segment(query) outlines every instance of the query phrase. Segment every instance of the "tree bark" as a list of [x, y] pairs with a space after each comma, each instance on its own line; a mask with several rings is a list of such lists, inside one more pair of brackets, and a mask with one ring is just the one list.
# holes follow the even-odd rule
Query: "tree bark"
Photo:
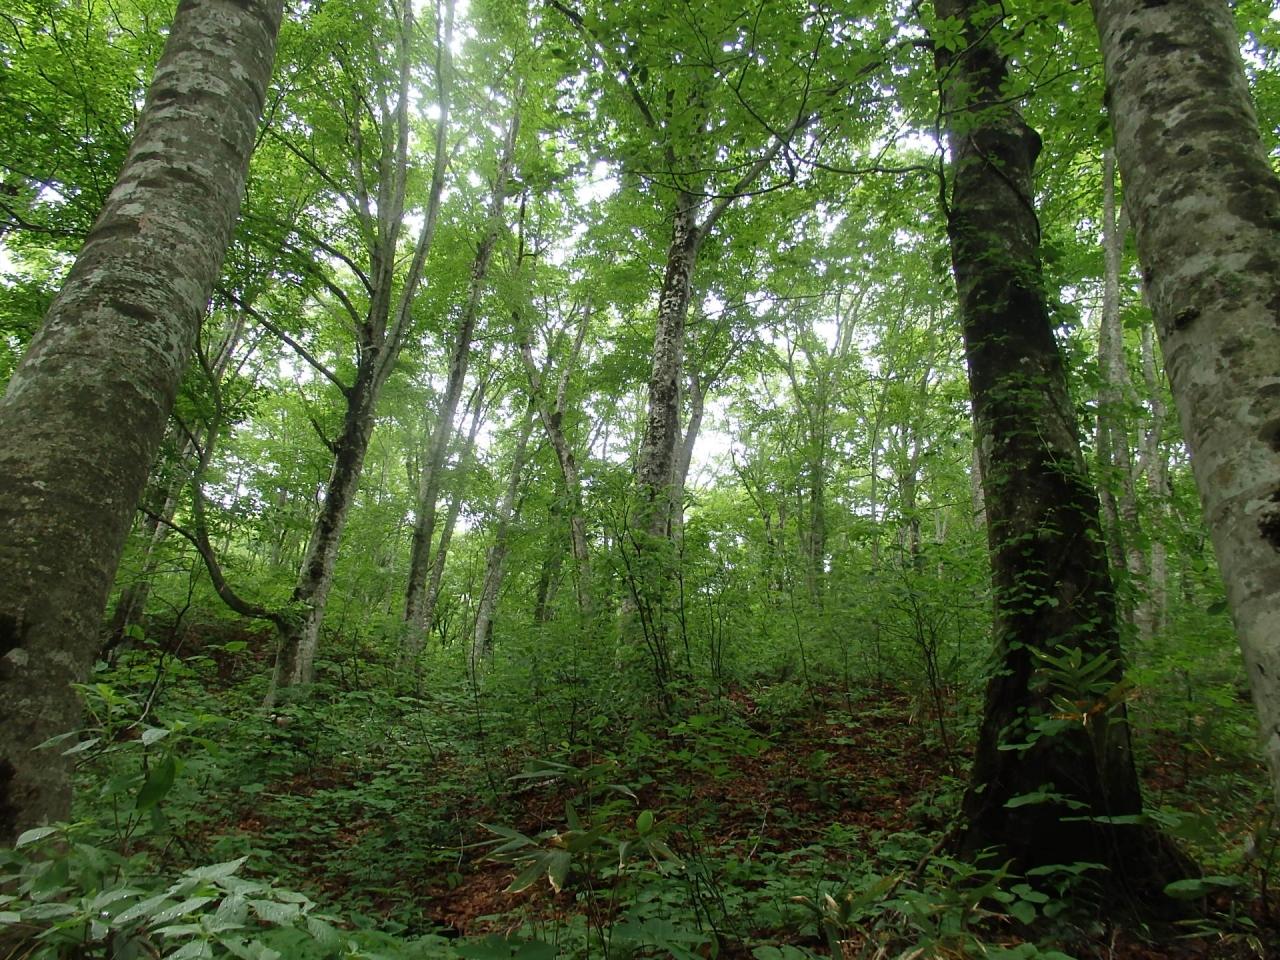
[[[569, 381], [580, 355], [592, 309], [587, 305], [584, 310], [570, 355], [563, 363], [554, 401], [550, 403], [544, 393], [542, 376], [534, 360], [531, 347], [527, 339], [521, 345], [521, 353], [539, 418], [557, 457], [567, 500], [570, 543], [575, 566], [575, 591], [580, 613], [589, 619], [593, 610], [593, 598], [589, 547], [583, 505], [581, 481], [575, 455], [563, 427]], [[539, 610], [545, 610], [545, 604], [539, 603]]]
[[335, 459], [292, 596], [292, 612], [280, 620], [279, 642], [267, 704], [274, 703], [281, 689], [313, 682], [316, 652], [343, 531], [357, 491], [374, 426], [377, 402], [398, 358], [412, 320], [412, 306], [435, 234], [446, 172], [451, 70], [450, 54], [454, 8], [448, 0], [440, 17], [436, 68], [440, 113], [436, 128], [433, 172], [423, 224], [409, 266], [396, 298], [397, 247], [403, 228], [409, 166], [411, 71], [410, 45], [415, 29], [412, 5], [405, 5], [396, 45], [398, 97], [394, 114], [385, 120], [380, 131], [383, 148], [375, 204], [362, 180], [356, 202], [368, 246], [371, 286], [368, 311], [363, 318], [355, 317], [358, 338], [355, 381], [342, 389], [346, 406], [342, 430], [331, 445]]
[[961, 53], [935, 48], [951, 155], [952, 188], [948, 224], [982, 465], [994, 588], [995, 670], [989, 682], [971, 780], [963, 805], [968, 824], [959, 846], [968, 853], [997, 846], [1018, 868], [1090, 860], [1110, 867], [1108, 880], [1124, 888], [1158, 891], [1168, 878], [1161, 845], [1140, 826], [1091, 821], [1091, 817], [1128, 817], [1141, 813], [1142, 799], [1130, 748], [1121, 681], [1123, 668], [1112, 589], [1098, 523], [1098, 501], [1085, 470], [1062, 360], [1054, 335], [1041, 271], [1039, 226], [1034, 207], [1033, 168], [1042, 144], [1007, 94], [1008, 71], [996, 41], [999, 28], [976, 0], [935, 0], [936, 15], [963, 21], [965, 46]]
[[1230, 9], [1223, 0], [1185, 0], [1165, 5], [1131, 0], [1094, 0], [1117, 152], [1144, 277], [1169, 378], [1247, 668], [1274, 793], [1280, 802], [1280, 548], [1280, 245], [1280, 186], [1261, 140]]
[[[1099, 360], [1102, 381], [1097, 419], [1098, 456], [1100, 472], [1099, 494], [1108, 555], [1112, 569], [1117, 575], [1123, 570], [1136, 588], [1141, 574], [1141, 554], [1131, 545], [1137, 534], [1137, 511], [1132, 458], [1127, 429], [1122, 413], [1129, 389], [1129, 380], [1120, 310], [1120, 275], [1122, 263], [1123, 235], [1118, 226], [1115, 190], [1115, 164], [1113, 151], [1107, 150], [1103, 159], [1103, 219], [1104, 287], [1099, 339]], [[1119, 605], [1124, 620], [1135, 621], [1135, 605], [1127, 598], [1133, 593], [1130, 588]]]
[[486, 570], [481, 596], [478, 606], [471, 653], [471, 666], [473, 673], [492, 657], [492, 628], [509, 545], [509, 529], [514, 514], [522, 476], [527, 448], [533, 424], [533, 405], [530, 404], [521, 423], [512, 460], [510, 477], [496, 511], [494, 540], [487, 553]]
[[471, 347], [481, 299], [486, 285], [489, 266], [502, 231], [507, 188], [514, 169], [516, 144], [520, 127], [518, 94], [516, 104], [509, 122], [484, 226], [473, 261], [467, 301], [463, 306], [454, 340], [445, 392], [441, 400], [420, 476], [415, 524], [411, 545], [404, 615], [405, 627], [405, 657], [412, 658], [421, 650], [429, 625], [431, 550], [437, 518], [437, 506], [444, 462], [470, 360]]
[[231, 236], [271, 69], [283, 5], [277, 0], [184, 0], [179, 6], [123, 170], [70, 273], [0, 402], [0, 739], [0, 844], [36, 822], [68, 818], [70, 810], [69, 762], [55, 754], [31, 752], [36, 745], [77, 725], [80, 705], [70, 685], [83, 680], [96, 650], [100, 620], [125, 538]]
[[665, 539], [671, 507], [673, 473], [680, 417], [680, 379], [682, 375], [685, 327], [692, 290], [692, 279], [703, 234], [697, 222], [697, 198], [683, 191], [677, 194], [674, 210], [672, 239], [668, 251], [663, 283], [659, 295], [652, 364], [648, 390], [648, 411], [636, 466], [636, 478], [641, 500], [637, 526], [642, 534], [658, 540]]

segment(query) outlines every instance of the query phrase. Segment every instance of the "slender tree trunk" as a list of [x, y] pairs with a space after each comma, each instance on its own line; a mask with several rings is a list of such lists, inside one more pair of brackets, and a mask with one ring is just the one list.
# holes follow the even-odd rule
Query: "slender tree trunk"
[[413, 303], [434, 238], [445, 179], [451, 74], [450, 49], [454, 5], [448, 0], [441, 18], [436, 67], [441, 114], [436, 126], [434, 167], [423, 224], [408, 269], [396, 297], [397, 245], [403, 229], [408, 170], [409, 118], [411, 64], [409, 48], [415, 27], [412, 5], [405, 5], [397, 43], [398, 99], [393, 117], [385, 120], [381, 133], [383, 144], [375, 213], [363, 185], [359, 199], [369, 252], [372, 287], [368, 312], [358, 326], [357, 369], [355, 383], [343, 388], [346, 409], [341, 433], [332, 443], [334, 462], [293, 593], [290, 615], [279, 620], [279, 642], [267, 704], [273, 703], [282, 688], [309, 683], [314, 679], [314, 661], [343, 531], [356, 493], [375, 422], [376, 405], [403, 346], [411, 321]]
[[1164, 539], [1169, 508], [1168, 453], [1163, 442], [1164, 427], [1168, 413], [1164, 398], [1164, 385], [1158, 374], [1153, 331], [1149, 326], [1142, 330], [1141, 346], [1143, 379], [1150, 410], [1150, 418], [1142, 439], [1138, 472], [1145, 477], [1149, 507], [1150, 545], [1146, 560], [1144, 590], [1136, 614], [1139, 638], [1148, 642], [1164, 628], [1167, 615], [1168, 578], [1167, 573], [1167, 550]]
[[341, 536], [356, 492], [374, 425], [374, 404], [379, 391], [358, 381], [351, 393], [342, 431], [334, 446], [335, 460], [326, 488], [323, 504], [312, 531], [298, 580], [292, 595], [297, 616], [289, 618], [281, 632], [268, 703], [272, 703], [281, 688], [310, 683], [314, 677], [314, 660], [318, 648], [319, 632], [332, 583]]
[[1185, 0], [1170, 4], [1139, 3], [1134, 0], [1094, 0], [1117, 151], [1144, 277], [1169, 378], [1247, 668], [1275, 796], [1280, 801], [1280, 536], [1280, 221], [1280, 185], [1261, 140], [1231, 12], [1224, 0]]
[[56, 752], [31, 752], [37, 744], [78, 724], [80, 707], [71, 685], [84, 679], [97, 648], [100, 620], [120, 554], [231, 236], [272, 64], [282, 5], [278, 0], [184, 0], [179, 6], [123, 170], [73, 267], [0, 401], [0, 650], [0, 844], [40, 821], [67, 819], [70, 809], [69, 762]]
[[509, 529], [514, 514], [522, 476], [528, 443], [532, 429], [534, 408], [530, 403], [521, 423], [512, 462], [509, 480], [496, 510], [494, 540], [487, 553], [486, 570], [481, 596], [478, 606], [471, 653], [471, 664], [473, 672], [492, 657], [492, 626], [504, 572], [505, 561], [509, 546]]
[[692, 280], [702, 236], [697, 223], [697, 198], [687, 193], [677, 193], [673, 222], [673, 233], [658, 303], [658, 312], [648, 393], [648, 411], [636, 466], [637, 484], [641, 499], [638, 527], [643, 534], [658, 540], [664, 539], [671, 511], [672, 485], [680, 415], [680, 382], [682, 374], [686, 320], [692, 292]]
[[444, 574], [452, 538], [456, 528], [462, 505], [466, 498], [466, 485], [473, 465], [477, 435], [484, 420], [483, 385], [477, 394], [470, 426], [452, 476], [452, 489], [438, 543], [434, 552], [423, 614], [423, 636], [429, 635], [434, 626]]
[[[1126, 571], [1135, 581], [1140, 572], [1130, 563], [1132, 551], [1127, 546], [1137, 533], [1132, 524], [1136, 517], [1136, 500], [1133, 485], [1132, 458], [1122, 411], [1128, 392], [1128, 374], [1120, 312], [1120, 279], [1123, 237], [1118, 228], [1115, 192], [1115, 164], [1113, 152], [1109, 150], [1104, 153], [1103, 184], [1103, 217], [1104, 287], [1099, 339], [1099, 360], [1102, 378], [1097, 419], [1097, 443], [1100, 474], [1099, 494], [1108, 554], [1113, 572]], [[1125, 619], [1132, 619], [1132, 605], [1127, 602], [1120, 603]]]
[[1042, 277], [1032, 175], [1041, 142], [1006, 95], [1007, 69], [997, 44], [998, 24], [977, 20], [983, 5], [975, 0], [935, 0], [935, 13], [964, 22], [964, 51], [936, 50], [951, 155], [952, 192], [948, 223], [968, 364], [971, 396], [981, 449], [995, 600], [996, 669], [989, 682], [971, 781], [963, 806], [969, 824], [960, 845], [968, 853], [995, 846], [1022, 868], [1087, 860], [1107, 865], [1117, 886], [1161, 890], [1167, 868], [1143, 827], [1088, 821], [1089, 817], [1125, 817], [1141, 813], [1142, 805], [1120, 683], [1123, 669], [1112, 590], [1098, 524], [1098, 502], [1085, 470], [1060, 352], [1055, 341]]
[[703, 385], [698, 374], [694, 372], [688, 375], [688, 388], [684, 398], [688, 409], [688, 418], [676, 452], [672, 489], [673, 509], [671, 519], [671, 537], [678, 544], [683, 538], [684, 503], [693, 454], [705, 413], [705, 397]]
[[543, 391], [543, 379], [534, 360], [531, 347], [527, 340], [521, 344], [521, 353], [539, 418], [556, 455], [566, 495], [571, 552], [574, 559], [575, 591], [580, 613], [588, 619], [593, 613], [593, 605], [590, 556], [583, 506], [581, 482], [575, 455], [563, 428], [569, 382], [581, 351], [591, 313], [589, 304], [584, 310], [572, 351], [564, 363], [553, 404], [549, 402]]
[[503, 219], [508, 184], [513, 172], [519, 127], [519, 99], [509, 122], [483, 230], [472, 265], [468, 296], [459, 319], [452, 350], [449, 373], [421, 470], [417, 502], [416, 520], [411, 545], [404, 618], [406, 627], [404, 656], [412, 660], [421, 649], [428, 627], [430, 599], [429, 580], [432, 562], [431, 550], [437, 518], [437, 508], [444, 461], [469, 365], [473, 337], [491, 260], [504, 226]]

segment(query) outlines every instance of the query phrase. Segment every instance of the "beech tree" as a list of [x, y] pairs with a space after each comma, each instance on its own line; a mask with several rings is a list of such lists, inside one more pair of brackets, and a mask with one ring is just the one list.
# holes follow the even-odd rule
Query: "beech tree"
[[1158, 6], [1125, 0], [1094, 0], [1093, 7], [1104, 58], [1108, 97], [1126, 204], [1136, 233], [1146, 294], [1155, 316], [1157, 332], [1247, 669], [1273, 788], [1280, 802], [1280, 573], [1280, 265], [1280, 185], [1261, 140], [1230, 8], [1221, 0], [1191, 0]]
[[99, 622], [129, 526], [231, 237], [273, 61], [282, 8], [280, 0], [185, 0], [179, 6], [123, 169], [65, 282], [0, 401], [0, 694], [0, 839], [42, 820], [65, 818], [70, 810], [69, 762], [55, 754], [32, 752], [40, 743], [75, 726], [79, 706], [71, 684], [83, 679], [96, 650]]
[[[1176, 865], [1144, 828], [1125, 821], [1142, 813], [1142, 798], [1130, 745], [1115, 601], [1098, 519], [1098, 500], [1085, 469], [1061, 354], [1055, 341], [1040, 255], [1032, 175], [1042, 142], [1007, 95], [1009, 72], [999, 42], [998, 12], [972, 0], [934, 0], [935, 55], [951, 160], [948, 224], [982, 473], [995, 598], [995, 665], [988, 686], [970, 786], [962, 808], [969, 822], [960, 847], [971, 852], [997, 846], [1023, 868], [1084, 859], [1108, 865], [1115, 883], [1142, 889], [1176, 878]], [[960, 30], [944, 42], [938, 24], [944, 21]]]

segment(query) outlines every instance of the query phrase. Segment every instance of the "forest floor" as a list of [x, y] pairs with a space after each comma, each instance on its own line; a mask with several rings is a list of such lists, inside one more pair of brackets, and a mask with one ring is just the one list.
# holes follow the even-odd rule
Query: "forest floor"
[[[794, 715], [764, 708], [750, 692], [734, 689], [681, 721], [634, 731], [607, 750], [559, 745], [553, 759], [531, 762], [511, 746], [434, 747], [426, 763], [378, 760], [342, 751], [299, 750], [296, 730], [281, 735], [306, 762], [256, 784], [209, 815], [208, 830], [286, 858], [294, 881], [325, 903], [358, 906], [369, 918], [410, 935], [429, 931], [451, 938], [488, 938], [464, 957], [522, 956], [515, 944], [530, 941], [582, 956], [582, 944], [612, 942], [618, 955], [788, 960], [839, 951], [843, 958], [935, 957], [1264, 958], [1280, 941], [1275, 897], [1265, 894], [1271, 863], [1240, 866], [1222, 895], [1199, 901], [1206, 919], [1163, 930], [1099, 922], [1074, 906], [1089, 877], [1070, 868], [1033, 889], [995, 863], [973, 868], [944, 854], [968, 759], [918, 699], [886, 685], [872, 690], [811, 689]], [[1184, 787], [1215, 762], [1164, 736], [1143, 763], [1149, 798], [1188, 807]], [[1212, 822], [1220, 847], [1240, 847], [1256, 825], [1251, 809]], [[1202, 825], [1215, 813], [1202, 801], [1185, 823]], [[1031, 929], [1051, 931], [1039, 949], [1026, 940]], [[469, 722], [458, 702], [458, 740]]]

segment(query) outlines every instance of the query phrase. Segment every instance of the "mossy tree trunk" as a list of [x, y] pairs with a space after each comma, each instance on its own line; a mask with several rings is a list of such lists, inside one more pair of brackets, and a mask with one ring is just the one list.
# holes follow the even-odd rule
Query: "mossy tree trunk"
[[959, 844], [969, 854], [994, 846], [1021, 868], [1085, 860], [1107, 865], [1121, 888], [1147, 889], [1169, 872], [1164, 844], [1140, 825], [1100, 822], [1098, 818], [1136, 817], [1143, 805], [1129, 742], [1115, 601], [1098, 520], [1098, 499], [1085, 470], [1062, 360], [1053, 332], [1039, 254], [1040, 230], [1034, 206], [1033, 169], [1042, 144], [1007, 93], [1008, 70], [998, 46], [998, 11], [971, 0], [935, 0], [935, 13], [964, 23], [964, 45], [959, 52], [938, 48], [936, 54], [951, 157], [948, 223], [983, 480], [993, 578], [995, 651], [971, 780], [963, 807], [968, 826]]
[[1189, 0], [1160, 4], [1130, 0], [1094, 0], [1093, 7], [1100, 36], [1117, 153], [1145, 282], [1170, 383], [1245, 660], [1275, 794], [1280, 801], [1280, 508], [1280, 186], [1261, 140], [1231, 11], [1224, 0]]
[[66, 819], [71, 809], [70, 763], [56, 752], [32, 751], [37, 744], [78, 724], [80, 705], [71, 685], [84, 679], [98, 648], [100, 620], [121, 552], [224, 257], [239, 208], [283, 14], [280, 0], [183, 0], [178, 8], [123, 170], [70, 273], [0, 402], [0, 843], [42, 820]]

